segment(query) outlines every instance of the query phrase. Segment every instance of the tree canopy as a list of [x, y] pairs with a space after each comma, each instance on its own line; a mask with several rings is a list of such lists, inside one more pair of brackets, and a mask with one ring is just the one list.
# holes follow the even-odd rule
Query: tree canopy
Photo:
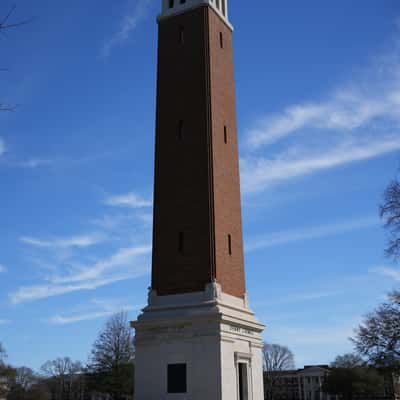
[[389, 233], [389, 239], [386, 251], [387, 255], [397, 260], [400, 255], [400, 182], [396, 179], [389, 184], [384, 194], [384, 202], [380, 209], [380, 215], [385, 222], [385, 226]]
[[367, 315], [363, 322], [356, 331], [355, 337], [352, 339], [358, 352], [363, 356], [367, 358], [368, 362], [375, 367], [388, 369], [392, 371], [400, 372], [400, 292], [394, 292], [389, 295], [389, 300], [377, 308], [374, 312]]
[[352, 400], [361, 396], [379, 395], [383, 392], [384, 379], [376, 370], [366, 366], [354, 366], [356, 367], [344, 368], [332, 368], [323, 385], [323, 391], [327, 393], [338, 395], [344, 400]]
[[111, 317], [95, 342], [92, 351], [89, 369], [93, 375], [90, 384], [93, 389], [103, 393], [110, 393], [114, 400], [119, 400], [125, 395], [133, 395], [134, 359], [134, 339], [132, 330], [129, 325], [126, 313], [122, 312]]
[[363, 366], [365, 365], [365, 361], [357, 354], [349, 353], [339, 356], [337, 356], [334, 362], [331, 363], [331, 367], [334, 368], [353, 368]]

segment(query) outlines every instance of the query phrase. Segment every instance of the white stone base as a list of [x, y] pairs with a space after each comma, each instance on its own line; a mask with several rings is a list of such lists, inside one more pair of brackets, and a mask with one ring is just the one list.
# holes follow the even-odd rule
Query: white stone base
[[[222, 293], [219, 285], [214, 283], [207, 286], [204, 292], [170, 296], [157, 296], [155, 292], [150, 292], [148, 306], [132, 325], [136, 330], [135, 400], [264, 400], [262, 369], [262, 340], [260, 335], [264, 328], [257, 320], [248, 307], [246, 299], [241, 299]], [[167, 394], [167, 372], [168, 364], [182, 364], [187, 365], [187, 394]], [[239, 364], [245, 364], [244, 368], [247, 372], [247, 379], [243, 384], [249, 389], [243, 399], [239, 396]]]

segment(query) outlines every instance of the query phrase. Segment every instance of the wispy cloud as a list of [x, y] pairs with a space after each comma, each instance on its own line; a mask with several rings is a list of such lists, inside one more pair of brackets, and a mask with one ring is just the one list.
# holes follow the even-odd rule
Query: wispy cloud
[[150, 252], [152, 246], [141, 246], [135, 247], [120, 249], [108, 258], [103, 259], [91, 265], [84, 267], [73, 266], [70, 272], [59, 276], [55, 275], [47, 276], [47, 282], [38, 285], [22, 286], [9, 296], [11, 302], [15, 304], [47, 298], [84, 290], [93, 290], [106, 285], [125, 280], [139, 277], [147, 274], [149, 270], [148, 261], [141, 256], [147, 256]]
[[248, 144], [254, 148], [271, 144], [289, 135], [294, 134], [305, 128], [323, 130], [329, 131], [336, 130], [346, 131], [350, 132], [378, 118], [390, 118], [395, 120], [399, 120], [399, 116], [396, 110], [400, 106], [397, 91], [385, 93], [384, 99], [376, 99], [365, 97], [361, 94], [350, 89], [334, 94], [332, 99], [327, 102], [295, 105], [287, 108], [281, 115], [267, 117], [263, 120], [258, 122], [258, 127], [249, 130], [248, 135]]
[[400, 43], [396, 41], [387, 52], [378, 56], [349, 82], [338, 85], [336, 89], [322, 100], [312, 100], [289, 106], [279, 113], [260, 117], [247, 131], [245, 138], [245, 152], [241, 162], [242, 187], [245, 193], [265, 190], [276, 184], [351, 163], [369, 160], [400, 149], [400, 65]]
[[105, 239], [103, 235], [97, 234], [93, 234], [91, 235], [87, 235], [75, 236], [66, 238], [62, 238], [42, 239], [32, 237], [24, 236], [20, 238], [20, 241], [26, 244], [37, 247], [46, 248], [84, 248], [96, 245], [104, 241]]
[[382, 136], [378, 138], [358, 139], [346, 139], [340, 142], [330, 149], [307, 149], [295, 147], [290, 148], [285, 152], [279, 154], [273, 158], [267, 158], [256, 156], [250, 156], [241, 160], [241, 169], [242, 187], [244, 192], [256, 192], [269, 187], [279, 182], [308, 175], [320, 171], [330, 169], [354, 162], [371, 159], [400, 149], [400, 134], [398, 135]]
[[257, 121], [254, 127], [249, 129], [247, 133], [247, 143], [252, 149], [270, 145], [288, 136], [299, 134], [306, 130], [309, 134], [315, 131], [329, 133], [340, 131], [347, 133], [351, 133], [361, 128], [371, 127], [372, 122], [384, 121], [388, 123], [393, 122], [398, 126], [400, 119], [398, 111], [400, 104], [400, 41], [395, 40], [386, 52], [378, 55], [349, 82], [340, 85], [322, 100], [317, 100], [295, 104], [286, 108], [280, 113], [264, 116]]
[[135, 5], [131, 14], [124, 16], [121, 22], [118, 30], [114, 33], [112, 37], [105, 42], [102, 49], [102, 57], [108, 57], [114, 47], [123, 45], [129, 38], [132, 33], [136, 30], [139, 24], [146, 16], [149, 7], [152, 2], [149, 0], [136, 0]]
[[120, 249], [110, 257], [104, 260], [101, 260], [93, 265], [82, 269], [78, 272], [74, 272], [73, 274], [50, 278], [52, 282], [58, 284], [62, 283], [63, 284], [75, 283], [85, 281], [95, 281], [102, 278], [106, 272], [115, 268], [116, 267], [129, 265], [130, 262], [139, 256], [146, 255], [151, 252], [151, 245], [142, 246]]
[[251, 305], [255, 307], [260, 307], [274, 305], [294, 303], [314, 301], [315, 300], [322, 300], [320, 299], [336, 296], [341, 292], [336, 290], [334, 291], [321, 291], [306, 293], [299, 293], [289, 294], [285, 296], [280, 298], [276, 298], [269, 301], [267, 300], [254, 301]]
[[119, 207], [138, 208], [144, 208], [152, 206], [152, 201], [148, 200], [149, 199], [144, 199], [132, 192], [128, 192], [130, 193], [120, 195], [110, 196], [104, 200], [104, 204], [111, 206]]
[[81, 322], [94, 320], [102, 318], [109, 317], [119, 312], [124, 311], [131, 311], [140, 309], [142, 307], [138, 306], [127, 305], [120, 302], [116, 302], [115, 300], [91, 300], [89, 307], [87, 307], [83, 310], [76, 311], [69, 313], [63, 313], [53, 316], [48, 320], [51, 324], [60, 325], [64, 325], [77, 323]]
[[324, 326], [291, 326], [293, 325], [284, 326], [280, 325], [278, 329], [274, 329], [267, 338], [271, 341], [279, 340], [282, 343], [290, 343], [291, 346], [304, 346], [322, 349], [328, 345], [335, 345], [348, 343], [349, 348], [350, 344], [348, 338], [352, 336], [355, 328], [361, 317], [355, 317], [350, 320], [339, 323], [325, 323]]
[[292, 243], [337, 235], [356, 230], [363, 229], [379, 225], [379, 221], [377, 217], [367, 217], [364, 218], [349, 220], [341, 222], [337, 222], [325, 225], [309, 227], [305, 228], [279, 232], [262, 237], [250, 239], [245, 247], [248, 252], [280, 245]]
[[7, 272], [7, 269], [4, 265], [0, 264], [0, 273], [4, 273]]
[[25, 161], [21, 161], [16, 163], [15, 164], [16, 167], [32, 169], [34, 169], [45, 166], [49, 166], [54, 164], [54, 160], [46, 159], [32, 158], [34, 159], [29, 159]]
[[369, 271], [376, 273], [377, 273], [390, 278], [394, 280], [395, 281], [400, 282], [400, 270], [399, 268], [387, 267], [384, 266], [380, 267], [374, 268]]

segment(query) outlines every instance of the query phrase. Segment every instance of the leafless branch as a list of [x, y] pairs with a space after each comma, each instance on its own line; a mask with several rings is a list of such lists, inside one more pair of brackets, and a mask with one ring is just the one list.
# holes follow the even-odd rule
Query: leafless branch
[[[29, 23], [34, 20], [33, 19], [29, 19], [16, 22], [9, 22], [10, 19], [16, 8], [15, 4], [1, 21], [0, 19], [0, 34], [4, 35], [6, 30], [24, 25], [25, 25]], [[12, 105], [1, 103], [0, 104], [0, 112], [10, 112], [14, 111], [17, 107], [16, 105]], [[0, 71], [2, 72], [7, 71], [7, 69], [1, 68]]]
[[15, 10], [16, 8], [16, 6], [14, 5], [9, 12], [5, 17], [0, 23], [0, 31], [3, 31], [7, 29], [14, 28], [20, 26], [25, 25], [33, 21], [33, 18], [13, 23], [8, 23], [8, 21]]

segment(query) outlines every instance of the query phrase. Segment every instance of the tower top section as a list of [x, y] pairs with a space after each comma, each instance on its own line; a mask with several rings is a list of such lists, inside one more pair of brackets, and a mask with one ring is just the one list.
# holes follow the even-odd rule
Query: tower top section
[[160, 20], [179, 14], [183, 13], [189, 10], [202, 6], [210, 6], [224, 21], [232, 30], [233, 28], [229, 21], [228, 14], [228, 0], [162, 0], [162, 9], [161, 13], [157, 19]]

